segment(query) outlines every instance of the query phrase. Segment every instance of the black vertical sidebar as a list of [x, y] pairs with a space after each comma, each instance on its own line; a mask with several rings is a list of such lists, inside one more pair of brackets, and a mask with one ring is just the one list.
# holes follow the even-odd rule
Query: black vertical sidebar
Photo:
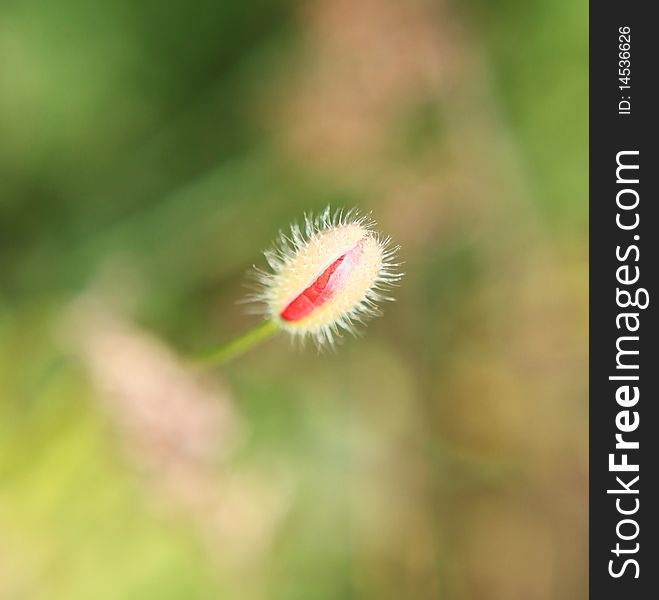
[[612, 598], [628, 600], [659, 598], [659, 533], [656, 520], [659, 509], [659, 363], [657, 318], [659, 263], [659, 223], [657, 219], [659, 160], [655, 138], [657, 127], [657, 60], [659, 56], [659, 29], [651, 15], [652, 4], [635, 1], [615, 3], [607, 0], [590, 2], [590, 405], [590, 597], [597, 600]]

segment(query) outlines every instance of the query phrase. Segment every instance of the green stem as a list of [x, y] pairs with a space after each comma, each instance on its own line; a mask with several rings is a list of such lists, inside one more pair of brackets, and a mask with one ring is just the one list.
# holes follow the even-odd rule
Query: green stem
[[273, 320], [266, 320], [261, 324], [242, 335], [210, 351], [198, 359], [198, 364], [205, 366], [218, 366], [223, 365], [234, 359], [270, 337], [279, 330], [277, 323]]

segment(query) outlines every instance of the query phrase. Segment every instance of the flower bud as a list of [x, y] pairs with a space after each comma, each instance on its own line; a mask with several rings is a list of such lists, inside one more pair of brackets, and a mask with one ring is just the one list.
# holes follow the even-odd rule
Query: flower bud
[[281, 328], [296, 336], [312, 336], [319, 346], [333, 343], [341, 329], [354, 332], [354, 322], [363, 322], [365, 318], [379, 314], [377, 303], [383, 300], [393, 300], [382, 293], [403, 276], [395, 270], [399, 265], [392, 261], [399, 247], [390, 247], [390, 238], [381, 239], [373, 230], [375, 225], [368, 217], [359, 217], [355, 211], [335, 213], [332, 217], [329, 207], [319, 217], [305, 216], [304, 231], [297, 225], [292, 225], [290, 237], [280, 234], [280, 238], [274, 249], [264, 252], [272, 272], [257, 271], [261, 289], [255, 298], [264, 303], [266, 315], [277, 322]]

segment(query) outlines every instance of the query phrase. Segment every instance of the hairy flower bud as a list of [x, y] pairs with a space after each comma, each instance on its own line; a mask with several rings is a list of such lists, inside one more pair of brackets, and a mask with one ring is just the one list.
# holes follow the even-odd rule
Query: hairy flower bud
[[374, 223], [367, 217], [359, 217], [356, 211], [331, 213], [329, 207], [315, 220], [310, 214], [305, 216], [304, 230], [294, 224], [289, 237], [282, 233], [274, 249], [264, 252], [272, 272], [257, 271], [261, 290], [254, 298], [264, 303], [266, 315], [277, 322], [280, 327], [297, 336], [313, 336], [318, 345], [332, 344], [341, 329], [353, 332], [355, 322], [363, 322], [365, 318], [379, 314], [377, 302], [392, 299], [384, 295], [384, 291], [403, 276], [395, 270], [399, 265], [393, 262], [398, 247], [391, 247], [390, 238], [381, 238], [373, 231]]

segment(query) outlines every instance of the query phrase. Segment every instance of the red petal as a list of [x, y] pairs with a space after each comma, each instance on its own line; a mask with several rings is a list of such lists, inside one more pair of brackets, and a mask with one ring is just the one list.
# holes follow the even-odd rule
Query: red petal
[[305, 317], [331, 297], [331, 293], [327, 286], [333, 274], [342, 262], [346, 256], [345, 254], [336, 260], [308, 287], [299, 295], [280, 313], [280, 317], [286, 321], [296, 321]]

